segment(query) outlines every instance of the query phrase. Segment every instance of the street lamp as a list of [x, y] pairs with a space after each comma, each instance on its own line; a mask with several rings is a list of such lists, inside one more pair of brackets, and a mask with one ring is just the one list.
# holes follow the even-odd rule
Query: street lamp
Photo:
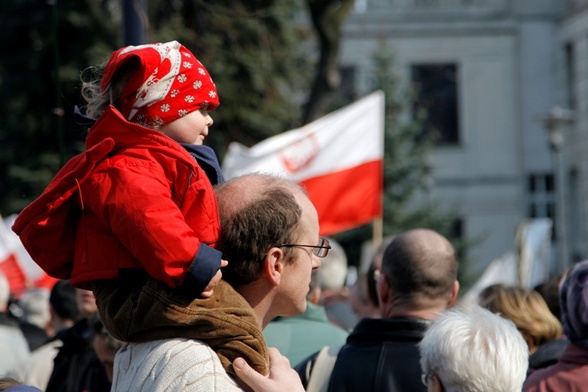
[[573, 113], [569, 110], [556, 106], [550, 112], [543, 120], [548, 134], [548, 138], [552, 154], [554, 166], [556, 185], [556, 227], [560, 272], [564, 272], [567, 268], [569, 259], [567, 246], [566, 221], [566, 211], [565, 204], [566, 200], [565, 193], [566, 189], [565, 180], [565, 169], [563, 161], [564, 132], [566, 127], [573, 122]]

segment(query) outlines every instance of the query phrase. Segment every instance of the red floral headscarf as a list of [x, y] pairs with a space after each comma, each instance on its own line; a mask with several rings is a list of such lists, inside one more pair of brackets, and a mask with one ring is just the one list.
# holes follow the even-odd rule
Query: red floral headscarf
[[123, 89], [121, 95], [121, 113], [130, 121], [152, 126], [167, 124], [200, 108], [203, 104], [207, 104], [209, 111], [213, 110], [220, 104], [215, 84], [206, 69], [188, 49], [176, 41], [135, 46], [128, 46], [115, 51], [111, 56], [104, 70], [101, 86], [103, 92], [107, 89], [115, 72], [131, 59], [138, 59], [140, 63], [139, 67], [133, 74]]

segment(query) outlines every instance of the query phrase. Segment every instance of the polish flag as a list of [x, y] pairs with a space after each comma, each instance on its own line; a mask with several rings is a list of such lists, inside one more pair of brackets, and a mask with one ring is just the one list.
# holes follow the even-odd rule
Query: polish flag
[[27, 289], [28, 284], [26, 276], [19, 264], [16, 253], [14, 250], [13, 241], [7, 226], [5, 225], [4, 220], [0, 216], [0, 273], [4, 275], [6, 278], [10, 287], [11, 295], [16, 298]]
[[49, 277], [32, 259], [24, 247], [20, 239], [10, 228], [14, 223], [16, 216], [15, 214], [5, 218], [0, 217], [0, 272], [5, 275], [9, 283], [12, 296], [18, 298], [26, 290], [32, 288], [47, 288], [49, 291], [57, 280]]
[[291, 130], [267, 139], [250, 148], [235, 142], [231, 143], [223, 163], [223, 174], [227, 179], [248, 173], [257, 172], [274, 174], [286, 177], [304, 186], [319, 215], [321, 235], [327, 236], [350, 229], [369, 222], [382, 214], [383, 169], [384, 95], [382, 91], [377, 91], [353, 103], [297, 129]]

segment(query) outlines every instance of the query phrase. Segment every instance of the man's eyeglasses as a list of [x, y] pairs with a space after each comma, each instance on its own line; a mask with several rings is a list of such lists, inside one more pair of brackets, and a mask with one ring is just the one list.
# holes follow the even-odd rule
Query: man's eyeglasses
[[323, 258], [327, 256], [328, 252], [331, 247], [327, 239], [323, 238], [319, 238], [319, 245], [292, 244], [283, 244], [276, 247], [299, 247], [312, 248], [312, 253], [318, 257]]

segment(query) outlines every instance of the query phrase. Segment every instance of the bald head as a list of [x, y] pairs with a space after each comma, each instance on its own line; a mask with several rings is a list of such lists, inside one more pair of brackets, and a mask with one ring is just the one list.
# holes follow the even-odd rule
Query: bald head
[[414, 229], [398, 235], [390, 243], [383, 254], [381, 273], [387, 277], [390, 288], [394, 293], [396, 299], [400, 298], [404, 301], [419, 303], [446, 299], [451, 295], [457, 276], [458, 265], [455, 250], [449, 241], [437, 232], [427, 229]]
[[257, 203], [261, 200], [267, 198], [268, 194], [279, 190], [290, 194], [294, 197], [305, 196], [306, 194], [303, 188], [287, 179], [273, 175], [257, 173], [252, 173], [233, 178], [220, 184], [215, 188], [215, 192], [221, 217], [229, 217], [250, 206]]
[[280, 189], [296, 196], [300, 194], [305, 195], [304, 189], [297, 184], [287, 179], [273, 175], [257, 173], [252, 173], [233, 178], [220, 184], [215, 188], [215, 192], [218, 202], [220, 212], [224, 215], [229, 216], [266, 197], [268, 192]]

